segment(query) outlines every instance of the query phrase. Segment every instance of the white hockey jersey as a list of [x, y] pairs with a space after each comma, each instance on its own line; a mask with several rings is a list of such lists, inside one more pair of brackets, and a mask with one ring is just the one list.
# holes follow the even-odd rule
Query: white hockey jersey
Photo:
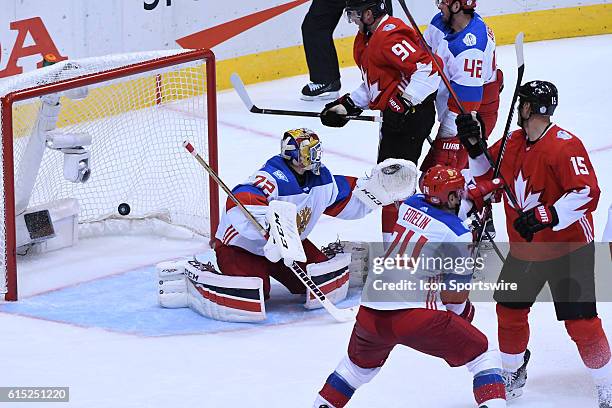
[[[235, 187], [232, 191], [237, 198], [264, 227], [267, 204], [275, 199], [294, 203], [297, 208], [297, 223], [301, 239], [306, 239], [321, 216], [325, 214], [343, 219], [356, 219], [364, 217], [372, 210], [352, 194], [357, 178], [331, 174], [327, 167], [322, 165], [318, 176], [309, 171], [305, 173], [305, 181], [303, 185], [299, 184], [295, 176], [284, 159], [279, 155], [268, 160], [261, 169], [254, 173], [246, 182]], [[243, 214], [233, 201], [228, 198], [215, 237], [226, 245], [238, 246], [254, 254], [264, 256], [263, 248], [266, 242], [259, 232]]]
[[[476, 12], [471, 21], [461, 32], [455, 33], [442, 19], [442, 13], [438, 13], [433, 19], [424, 33], [425, 40], [435, 53], [444, 61], [444, 71], [457, 95], [466, 111], [477, 111], [482, 101], [484, 85], [497, 80], [497, 67], [495, 57], [495, 38], [492, 31]], [[457, 132], [455, 122], [456, 115], [461, 111], [451, 98], [445, 85], [442, 81], [438, 90], [436, 106], [440, 123], [440, 134], [444, 137], [454, 137]]]
[[424, 308], [436, 310], [445, 310], [439, 295], [441, 285], [448, 285], [452, 278], [463, 282], [471, 280], [472, 268], [465, 267], [467, 259], [472, 259], [472, 233], [458, 216], [444, 211], [426, 202], [423, 194], [417, 194], [406, 200], [400, 207], [398, 220], [394, 228], [392, 245], [386, 250], [385, 259], [394, 258], [398, 260], [397, 255], [406, 255], [411, 269], [406, 268], [406, 258], [402, 259], [399, 266], [369, 274], [362, 300], [362, 305], [376, 310], [393, 310], [413, 308]]

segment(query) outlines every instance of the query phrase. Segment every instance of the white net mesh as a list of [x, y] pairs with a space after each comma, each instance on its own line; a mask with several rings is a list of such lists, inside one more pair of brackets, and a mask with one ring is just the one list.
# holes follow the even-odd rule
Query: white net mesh
[[[42, 103], [39, 97], [15, 103], [12, 108], [12, 134], [1, 136], [13, 141], [17, 201], [25, 199], [28, 208], [64, 198], [77, 198], [80, 207], [79, 225], [110, 218], [122, 218], [117, 207], [122, 203], [127, 203], [131, 210], [128, 218], [158, 217], [171, 224], [182, 226], [202, 235], [210, 235], [209, 177], [184, 150], [181, 143], [187, 139], [193, 142], [204, 158], [208, 160], [207, 99], [205, 60], [201, 59], [138, 74], [127, 74], [119, 79], [107, 80], [88, 85], [85, 99], [75, 100], [63, 95], [60, 100], [61, 108], [53, 134], [85, 133], [92, 137], [92, 145], [85, 147], [90, 153], [91, 176], [86, 183], [73, 183], [64, 178], [64, 152], [45, 148], [31, 194], [21, 192], [32, 168], [38, 167], [38, 162], [28, 163], [30, 155], [25, 153], [27, 144], [37, 132], [37, 121]], [[0, 82], [0, 97], [16, 91], [154, 60], [162, 62], [168, 56], [184, 53], [179, 50], [118, 55], [60, 62], [51, 66], [11, 78]], [[6, 290], [6, 252], [15, 249], [6, 247], [6, 224], [0, 225], [0, 293]], [[5, 220], [5, 208], [0, 206], [0, 220]], [[9, 192], [0, 187], [3, 200]], [[0, 158], [4, 164], [5, 152], [0, 149]]]

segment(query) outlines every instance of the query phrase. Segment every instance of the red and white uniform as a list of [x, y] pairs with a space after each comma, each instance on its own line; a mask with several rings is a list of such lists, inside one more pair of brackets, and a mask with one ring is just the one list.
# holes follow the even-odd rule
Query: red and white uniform
[[[505, 407], [505, 390], [501, 373], [501, 360], [498, 352], [484, 334], [466, 320], [454, 313], [446, 310], [436, 294], [424, 291], [424, 300], [394, 301], [394, 294], [387, 291], [383, 298], [376, 302], [362, 301], [349, 342], [347, 353], [327, 380], [317, 396], [313, 407], [317, 408], [325, 404], [334, 408], [342, 408], [346, 406], [356, 390], [376, 376], [394, 348], [399, 345], [407, 346], [422, 353], [443, 359], [451, 367], [465, 366], [474, 377], [473, 384], [474, 397], [479, 406]], [[427, 203], [422, 195], [416, 195], [406, 200], [400, 209], [400, 215], [395, 230], [395, 240], [387, 255], [392, 256], [396, 251], [417, 257], [424, 252], [433, 257], [443, 257], [447, 254], [462, 258], [470, 255], [462, 251], [444, 250], [443, 245], [451, 245], [455, 248], [467, 247], [467, 242], [471, 242], [471, 234], [459, 218]], [[453, 271], [433, 270], [426, 271], [422, 268], [416, 268], [417, 279]], [[372, 287], [370, 277], [366, 285]], [[362, 295], [367, 296], [368, 287]], [[379, 276], [384, 276], [389, 270]]]
[[[451, 255], [455, 258], [469, 259], [471, 255], [472, 233], [459, 217], [429, 204], [420, 193], [409, 198], [401, 205], [398, 218], [393, 231], [393, 240], [386, 252], [385, 257], [390, 258], [406, 255], [414, 259], [413, 270], [385, 271], [375, 278], [381, 281], [367, 286], [362, 295], [362, 305], [372, 309], [383, 310], [394, 310], [416, 308], [439, 310], [446, 310], [436, 285], [444, 281], [444, 278], [457, 272], [453, 268], [449, 269], [449, 265], [445, 268], [439, 269], [442, 265], [430, 261], [434, 259], [444, 258]], [[410, 281], [420, 284], [421, 281], [428, 282], [429, 287], [413, 289], [406, 292], [400, 291], [397, 297], [389, 291], [380, 292], [375, 289], [387, 281], [398, 282], [403, 274]], [[472, 270], [460, 271], [468, 276], [457, 277], [471, 279]]]
[[[507, 182], [517, 198], [521, 210], [525, 211], [540, 205], [554, 206], [558, 214], [559, 222], [556, 226], [542, 230], [535, 234], [532, 242], [528, 244], [512, 226], [518, 215], [506, 194], [504, 200], [507, 227], [512, 255], [518, 259], [530, 261], [542, 261], [560, 257], [594, 241], [594, 232], [592, 212], [597, 208], [600, 192], [594, 169], [587, 152], [582, 143], [576, 136], [552, 123], [539, 140], [534, 143], [529, 143], [524, 130], [516, 130], [509, 135], [500, 170], [501, 177]], [[492, 178], [492, 169], [483, 154], [475, 159], [470, 159], [470, 169], [476, 180]], [[495, 161], [498, 157], [501, 144], [501, 140], [488, 149]], [[532, 245], [538, 243], [554, 243], [554, 245]]]
[[[392, 97], [404, 93], [414, 106], [420, 103], [439, 88], [440, 78], [430, 56], [419, 44], [418, 35], [400, 19], [388, 16], [384, 16], [378, 26], [370, 36], [359, 31], [354, 41], [354, 59], [361, 71], [363, 82], [361, 86], [351, 93], [351, 97], [357, 106], [381, 111], [386, 109]], [[397, 110], [393, 105], [392, 109]]]
[[[332, 174], [327, 167], [321, 166], [319, 176], [309, 171], [305, 173], [305, 180], [301, 185], [285, 160], [278, 154], [270, 159], [244, 183], [237, 186], [232, 191], [235, 196], [261, 224], [265, 225], [265, 216], [269, 202], [275, 200], [291, 202], [297, 206], [297, 223], [307, 260], [307, 264], [324, 262], [329, 259], [314, 245], [307, 238], [321, 216], [325, 214], [343, 219], [359, 219], [371, 212], [370, 208], [351, 193], [357, 180], [352, 177]], [[223, 275], [238, 276], [253, 276], [262, 278], [265, 299], [269, 297], [271, 276], [294, 293], [305, 293], [305, 285], [281, 262], [273, 263], [264, 257], [263, 247], [267, 243], [258, 230], [244, 215], [234, 202], [228, 199], [215, 236], [215, 249], [218, 265]]]

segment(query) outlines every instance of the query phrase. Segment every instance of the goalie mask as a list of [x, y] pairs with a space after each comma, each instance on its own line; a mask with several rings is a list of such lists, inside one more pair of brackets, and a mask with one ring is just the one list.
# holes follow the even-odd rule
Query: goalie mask
[[281, 155], [284, 159], [292, 161], [291, 163], [306, 170], [310, 170], [316, 175], [320, 174], [321, 161], [322, 151], [320, 139], [314, 131], [304, 128], [300, 128], [286, 131], [283, 136], [281, 144]]
[[421, 189], [427, 202], [437, 205], [441, 205], [448, 204], [450, 194], [455, 192], [460, 199], [464, 194], [465, 184], [465, 179], [460, 171], [452, 167], [448, 166], [437, 165], [428, 169], [423, 178], [421, 185]]

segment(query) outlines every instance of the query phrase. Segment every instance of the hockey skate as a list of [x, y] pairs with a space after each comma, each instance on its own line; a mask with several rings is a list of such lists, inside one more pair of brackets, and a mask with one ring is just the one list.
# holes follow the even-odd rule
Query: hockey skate
[[326, 84], [318, 83], [310, 83], [306, 85], [302, 88], [301, 94], [301, 99], [308, 101], [317, 100], [336, 99], [339, 97], [339, 93], [341, 86], [340, 80], [339, 79]]
[[506, 399], [509, 401], [513, 399], [517, 398], [521, 396], [523, 392], [523, 387], [525, 386], [527, 378], [527, 373], [526, 369], [528, 362], [530, 358], [530, 352], [527, 348], [524, 355], [524, 361], [522, 365], [514, 372], [504, 370], [502, 377], [503, 377], [506, 391]]
[[602, 384], [596, 385], [596, 389], [598, 398], [599, 408], [612, 408], [612, 384], [606, 383], [608, 384]]

